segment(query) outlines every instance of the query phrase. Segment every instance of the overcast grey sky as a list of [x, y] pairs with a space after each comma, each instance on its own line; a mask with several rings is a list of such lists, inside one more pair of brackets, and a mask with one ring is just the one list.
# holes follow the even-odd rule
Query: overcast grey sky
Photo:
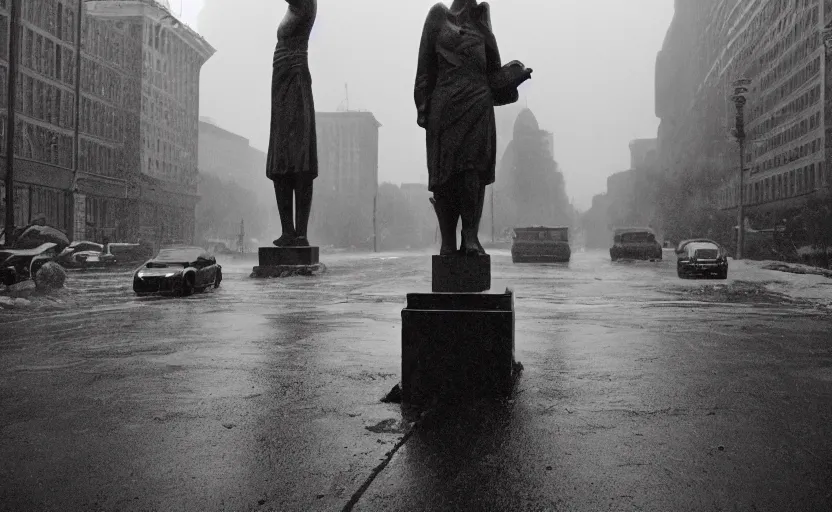
[[[516, 59], [535, 69], [533, 79], [522, 86], [520, 102], [532, 108], [542, 128], [554, 132], [556, 157], [565, 176], [568, 193], [580, 209], [589, 207], [593, 195], [605, 191], [607, 175], [629, 168], [629, 141], [634, 138], [655, 137], [658, 122], [654, 114], [654, 63], [673, 13], [673, 0], [491, 0], [493, 25], [504, 63]], [[381, 181], [417, 181], [426, 173], [424, 132], [416, 126], [412, 92], [420, 36], [426, 13], [436, 0], [319, 0], [318, 18], [310, 44], [310, 62], [316, 107], [320, 111], [334, 111], [345, 97], [345, 82], [349, 85], [349, 108], [372, 111], [381, 123], [379, 172]], [[170, 0], [173, 10], [217, 48], [217, 53], [203, 68], [201, 87], [201, 114], [212, 118], [225, 128], [250, 138], [254, 147], [267, 148], [271, 59], [276, 39], [276, 28], [287, 7], [282, 0]]]

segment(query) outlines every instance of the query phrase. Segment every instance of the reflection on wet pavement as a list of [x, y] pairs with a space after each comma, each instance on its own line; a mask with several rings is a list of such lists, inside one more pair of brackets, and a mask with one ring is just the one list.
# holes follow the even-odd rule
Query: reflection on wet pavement
[[357, 499], [355, 510], [473, 509], [676, 510], [740, 509], [817, 511], [830, 504], [831, 456], [832, 351], [828, 344], [829, 318], [802, 303], [782, 300], [755, 285], [734, 280], [691, 282], [677, 280], [672, 252], [661, 262], [611, 262], [605, 253], [576, 253], [568, 265], [512, 265], [507, 251], [493, 251], [494, 278], [512, 285], [516, 293], [516, 354], [525, 367], [512, 400], [434, 411], [418, 421], [408, 442], [391, 454], [410, 424], [396, 405], [379, 402], [400, 377], [400, 313], [407, 293], [430, 286], [429, 254], [321, 255], [329, 270], [321, 276], [263, 280], [249, 279], [250, 265], [225, 261], [222, 287], [186, 298], [135, 298], [130, 287], [130, 273], [72, 272], [67, 284], [81, 306], [52, 311], [13, 312], [0, 317], [0, 456], [0, 502], [10, 509], [231, 510], [341, 510], [383, 460], [390, 461]]

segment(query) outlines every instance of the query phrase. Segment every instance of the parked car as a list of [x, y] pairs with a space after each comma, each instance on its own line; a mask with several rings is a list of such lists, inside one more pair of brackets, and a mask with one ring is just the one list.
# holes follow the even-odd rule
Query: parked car
[[728, 271], [728, 251], [715, 241], [704, 239], [682, 241], [677, 248], [677, 276], [684, 279], [696, 276], [713, 276], [719, 279], [727, 279]]
[[58, 253], [56, 244], [51, 242], [46, 242], [35, 248], [27, 249], [22, 249], [4, 248], [0, 249], [0, 282], [7, 286], [11, 286], [29, 279], [34, 279], [39, 269], [46, 263], [55, 259]]
[[567, 227], [556, 227], [537, 226], [514, 229], [511, 249], [512, 261], [516, 263], [525, 262], [568, 262], [571, 257], [571, 252]]
[[222, 271], [221, 266], [217, 264], [215, 257], [199, 247], [182, 246], [162, 248], [157, 256], [143, 265], [134, 273], [133, 286], [134, 291], [138, 296], [158, 293], [163, 294], [168, 293], [179, 296], [189, 296], [195, 291], [203, 291], [211, 286], [219, 287], [222, 277]]
[[74, 241], [67, 246], [56, 258], [56, 262], [67, 268], [82, 268], [87, 258], [95, 254], [101, 254], [104, 250], [104, 246], [95, 242], [85, 241]]
[[610, 250], [611, 261], [616, 261], [620, 259], [662, 260], [662, 246], [656, 239], [655, 232], [649, 228], [644, 228], [634, 227], [632, 228], [619, 228], [614, 231], [614, 236], [613, 245]]

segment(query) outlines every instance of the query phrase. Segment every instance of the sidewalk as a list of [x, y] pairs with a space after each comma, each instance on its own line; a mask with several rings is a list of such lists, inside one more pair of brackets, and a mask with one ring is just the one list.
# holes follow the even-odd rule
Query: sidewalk
[[[832, 278], [810, 273], [793, 273], [797, 272], [818, 272], [823, 270], [804, 265], [769, 261], [756, 261], [746, 260], [738, 261], [730, 260], [729, 279], [764, 283], [767, 289], [774, 292], [783, 294], [792, 298], [811, 302], [832, 308]], [[773, 270], [766, 267], [776, 268], [781, 267], [792, 271]]]

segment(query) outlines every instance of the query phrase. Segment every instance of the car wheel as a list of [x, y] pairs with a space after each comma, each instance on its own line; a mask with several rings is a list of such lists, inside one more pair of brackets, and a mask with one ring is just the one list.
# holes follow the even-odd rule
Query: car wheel
[[215, 277], [214, 287], [218, 289], [222, 280], [222, 272], [221, 270], [217, 270]]
[[189, 274], [183, 277], [181, 284], [181, 288], [180, 295], [186, 297], [192, 295], [194, 291], [194, 283], [192, 275]]

